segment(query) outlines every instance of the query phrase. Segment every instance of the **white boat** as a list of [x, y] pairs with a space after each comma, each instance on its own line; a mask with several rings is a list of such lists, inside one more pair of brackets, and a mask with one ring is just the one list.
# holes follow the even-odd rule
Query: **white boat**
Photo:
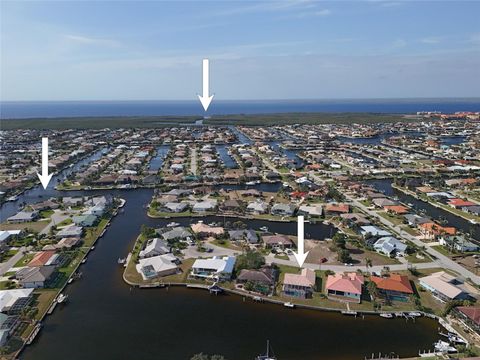
[[284, 306], [290, 308], [294, 308], [295, 306], [294, 304], [290, 302], [286, 302], [285, 304], [284, 302]]
[[473, 220], [475, 219], [470, 219], [469, 222], [473, 224], [477, 224], [477, 221]]
[[250, 182], [246, 182], [246, 185], [252, 186], [250, 185], [254, 185], [257, 183], [254, 181], [248, 181]]
[[434, 346], [435, 350], [440, 352], [445, 353], [456, 352], [457, 350], [455, 347], [451, 346], [448, 342], [440, 340], [435, 343], [434, 342]]
[[390, 319], [394, 317], [394, 315], [390, 313], [381, 313], [380, 315], [381, 317]]
[[70, 284], [74, 281], [74, 279], [72, 276], [68, 281], [67, 283]]
[[12, 197], [9, 197], [5, 200], [8, 201], [15, 201], [19, 198], [16, 196], [10, 196]]
[[259, 228], [261, 231], [268, 232], [269, 229], [267, 228], [269, 227], [263, 226]]
[[117, 263], [120, 264], [124, 264], [126, 262], [126, 258], [118, 258]]
[[419, 312], [410, 312], [409, 311], [408, 316], [413, 317], [420, 317], [423, 315]]
[[467, 345], [467, 341], [466, 341], [461, 337], [458, 335], [454, 333], [449, 332], [446, 334], [442, 333], [438, 333], [441, 335], [447, 337], [450, 343], [465, 345]]
[[94, 250], [95, 248], [95, 246], [93, 246], [92, 245], [91, 250]]
[[290, 184], [286, 183], [281, 184], [284, 186], [282, 187], [289, 187], [289, 185]]
[[176, 227], [180, 225], [180, 224], [175, 222], [171, 222], [167, 224], [166, 227]]
[[57, 303], [60, 304], [66, 302], [68, 298], [68, 295], [60, 294], [57, 299]]
[[87, 260], [87, 258], [84, 258], [81, 262], [81, 264], [85, 264]]

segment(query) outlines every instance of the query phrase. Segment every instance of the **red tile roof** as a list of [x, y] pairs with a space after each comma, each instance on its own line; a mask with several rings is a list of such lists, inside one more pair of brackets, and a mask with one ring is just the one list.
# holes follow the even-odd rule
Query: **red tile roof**
[[461, 306], [456, 308], [456, 309], [462, 313], [474, 322], [475, 324], [480, 325], [480, 308], [479, 306], [471, 307]]
[[28, 264], [28, 266], [32, 267], [41, 266], [45, 265], [48, 261], [55, 253], [55, 251], [51, 250], [49, 251], [42, 251], [36, 254]]
[[371, 276], [371, 280], [375, 283], [378, 289], [390, 291], [395, 291], [404, 293], [409, 294], [413, 294], [413, 290], [409, 281], [408, 276], [396, 274], [392, 274], [388, 277], [383, 277]]

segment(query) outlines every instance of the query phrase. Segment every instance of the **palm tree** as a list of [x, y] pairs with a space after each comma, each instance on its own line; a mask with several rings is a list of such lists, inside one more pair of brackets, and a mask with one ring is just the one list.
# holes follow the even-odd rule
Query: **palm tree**
[[372, 260], [370, 258], [366, 258], [365, 261], [366, 270], [368, 273], [369, 267], [372, 267]]

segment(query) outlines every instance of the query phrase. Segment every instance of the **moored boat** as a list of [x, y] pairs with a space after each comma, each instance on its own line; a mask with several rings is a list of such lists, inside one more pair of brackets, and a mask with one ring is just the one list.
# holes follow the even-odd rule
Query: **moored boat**
[[67, 301], [68, 297], [69, 296], [61, 293], [58, 297], [57, 299], [57, 303], [59, 304], [64, 303]]
[[390, 319], [394, 317], [394, 315], [390, 313], [381, 313], [380, 316], [381, 317], [385, 318]]
[[294, 304], [290, 302], [286, 302], [285, 304], [284, 302], [284, 306], [290, 308], [294, 308], [295, 306]]

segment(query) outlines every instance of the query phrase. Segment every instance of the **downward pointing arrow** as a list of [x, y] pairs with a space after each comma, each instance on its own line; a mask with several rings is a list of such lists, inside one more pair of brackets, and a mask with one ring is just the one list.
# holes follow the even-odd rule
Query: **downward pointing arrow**
[[208, 108], [212, 100], [214, 95], [210, 96], [209, 95], [209, 60], [207, 59], [203, 59], [203, 93], [201, 97], [201, 95], [197, 95], [205, 111], [207, 111]]
[[298, 216], [297, 225], [297, 233], [298, 243], [297, 247], [298, 249], [298, 253], [293, 253], [300, 267], [302, 267], [302, 266], [305, 261], [307, 257], [309, 252], [304, 253], [304, 217], [302, 216]]
[[46, 189], [48, 185], [53, 174], [48, 174], [48, 139], [49, 138], [46, 137], [42, 138], [42, 174], [36, 173], [39, 178], [44, 189]]

